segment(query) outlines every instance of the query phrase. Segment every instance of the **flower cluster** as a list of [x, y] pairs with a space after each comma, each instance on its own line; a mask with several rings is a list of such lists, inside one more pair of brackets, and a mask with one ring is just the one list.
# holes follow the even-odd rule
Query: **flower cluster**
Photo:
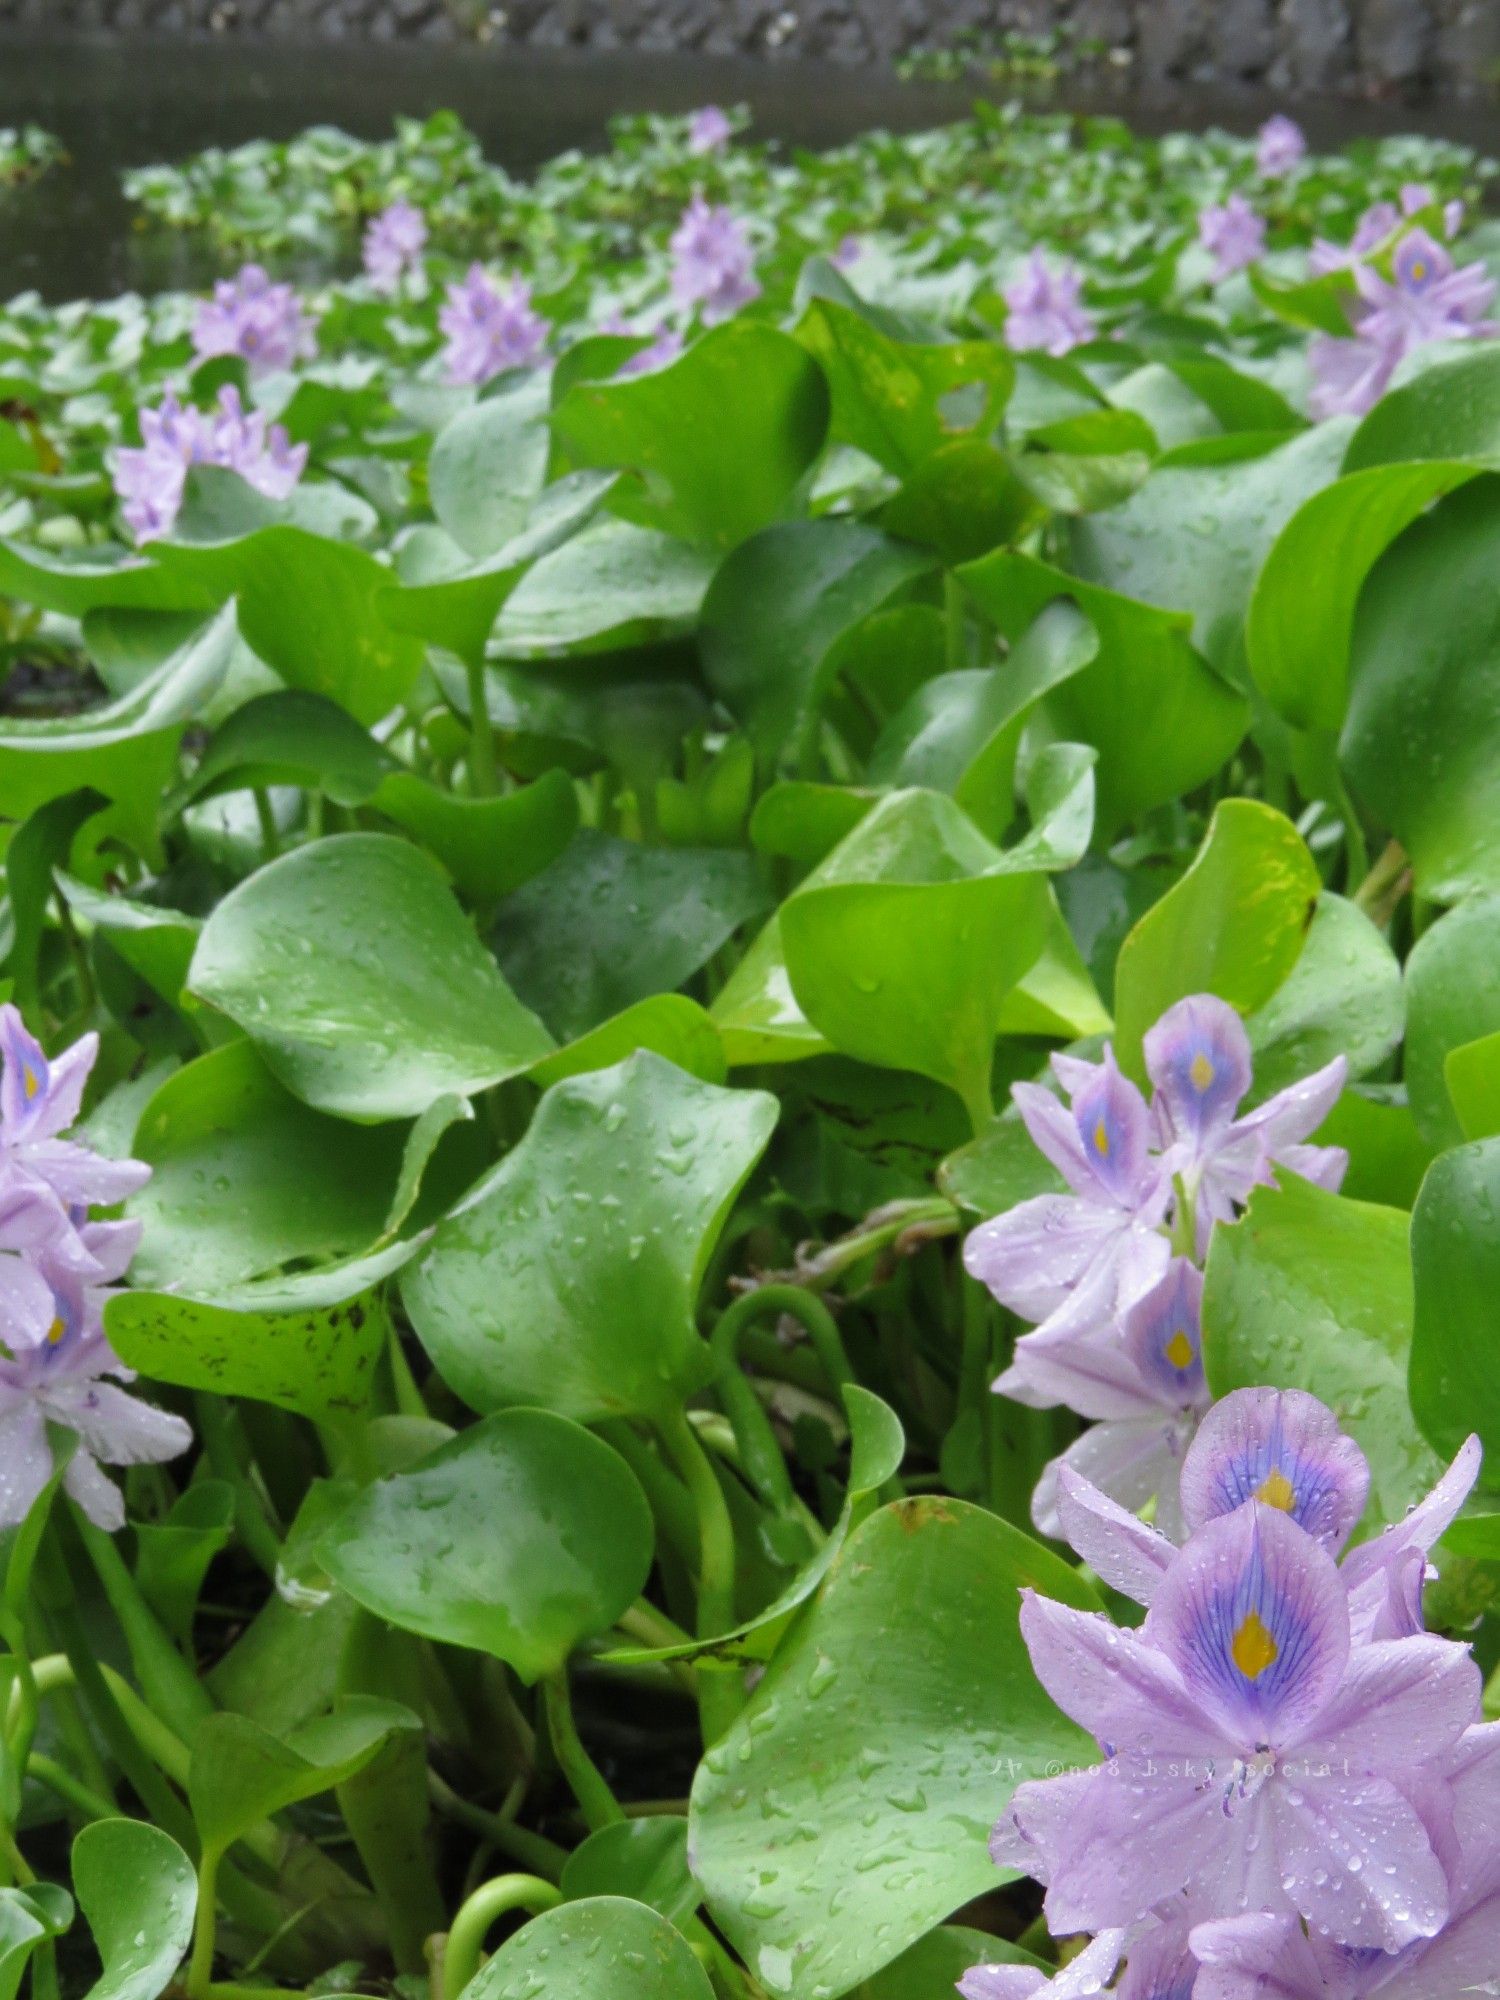
[[1216, 260], [1211, 278], [1217, 283], [1256, 262], [1264, 255], [1266, 244], [1266, 224], [1242, 195], [1234, 194], [1223, 205], [1204, 208], [1198, 219], [1199, 244]]
[[674, 260], [670, 283], [676, 300], [683, 308], [697, 307], [705, 325], [718, 324], [760, 295], [761, 288], [753, 274], [753, 253], [745, 227], [727, 207], [710, 205], [700, 193], [694, 195], [669, 242]]
[[721, 151], [727, 146], [732, 135], [732, 125], [727, 115], [718, 105], [708, 105], [701, 108], [693, 115], [688, 128], [688, 151], [695, 156], [702, 156]]
[[169, 532], [180, 511], [188, 469], [195, 464], [231, 469], [268, 498], [285, 499], [297, 484], [308, 460], [307, 444], [292, 445], [283, 425], [269, 425], [263, 413], [244, 409], [237, 388], [226, 384], [220, 391], [216, 409], [206, 412], [181, 404], [170, 390], [159, 407], [140, 411], [141, 446], [122, 448], [115, 454], [114, 481], [127, 528], [138, 544]]
[[407, 274], [420, 270], [422, 255], [428, 239], [427, 225], [421, 211], [409, 203], [397, 200], [371, 221], [365, 233], [362, 245], [362, 262], [372, 289], [382, 296], [395, 296]]
[[211, 298], [200, 306], [192, 331], [193, 348], [199, 357], [236, 356], [244, 359], [253, 374], [290, 368], [316, 351], [313, 325], [292, 285], [272, 282], [261, 265], [246, 264], [234, 278], [217, 282]]
[[131, 1379], [105, 1338], [101, 1309], [134, 1255], [141, 1228], [134, 1220], [91, 1220], [90, 1205], [118, 1203], [144, 1185], [150, 1170], [138, 1161], [107, 1159], [62, 1134], [76, 1121], [85, 1084], [97, 1052], [97, 1035], [86, 1035], [50, 1064], [13, 1005], [0, 1006], [0, 1392], [0, 1530], [20, 1522], [53, 1473], [48, 1424], [72, 1430], [79, 1441], [63, 1477], [66, 1489], [96, 1524], [112, 1531], [124, 1523], [122, 1496], [99, 1466], [155, 1462], [175, 1457], [192, 1442], [186, 1422], [137, 1401], [108, 1377]]
[[1007, 344], [1016, 351], [1041, 351], [1057, 357], [1094, 338], [1097, 330], [1093, 317], [1081, 303], [1082, 273], [1072, 260], [1065, 260], [1055, 269], [1049, 266], [1039, 249], [1033, 249], [1020, 275], [1006, 287], [1003, 294], [1008, 311], [1004, 329]]
[[449, 286], [438, 324], [446, 340], [442, 358], [449, 383], [480, 385], [509, 370], [533, 367], [541, 361], [550, 329], [548, 322], [533, 309], [531, 285], [517, 278], [505, 287], [496, 283], [479, 263], [474, 263], [462, 280]]
[[1264, 123], [1257, 134], [1256, 168], [1262, 179], [1276, 179], [1286, 177], [1302, 162], [1307, 152], [1307, 143], [1301, 128], [1287, 116], [1278, 113]]
[[[1342, 262], [1353, 273], [1355, 292], [1349, 303], [1352, 337], [1316, 336], [1308, 354], [1314, 382], [1308, 405], [1314, 417], [1365, 413], [1382, 396], [1401, 360], [1429, 342], [1490, 336], [1500, 331], [1500, 323], [1486, 317], [1495, 301], [1497, 285], [1480, 262], [1458, 267], [1451, 252], [1418, 225], [1399, 240], [1390, 258], [1391, 277], [1385, 277], [1363, 258], [1384, 243], [1402, 219], [1387, 204], [1367, 212]], [[1309, 263], [1319, 271], [1340, 268], [1332, 245], [1316, 244]]]
[[1362, 2000], [1451, 2000], [1458, 1992], [1488, 1990], [1500, 1957], [1500, 1861], [1493, 1838], [1500, 1798], [1500, 1727], [1480, 1722], [1480, 1676], [1466, 1646], [1425, 1632], [1421, 1597], [1430, 1549], [1457, 1513], [1479, 1473], [1478, 1440], [1470, 1439], [1434, 1492], [1404, 1519], [1346, 1553], [1370, 1486], [1367, 1461], [1324, 1404], [1304, 1393], [1252, 1388], [1229, 1396], [1208, 1415], [1182, 1465], [1180, 1547], [1120, 1508], [1075, 1473], [1064, 1473], [1064, 1522], [1075, 1546], [1107, 1584], [1148, 1607], [1139, 1631], [1026, 1592], [1021, 1624], [1036, 1673], [1055, 1701], [1099, 1742], [1102, 1761], [1092, 1768], [1019, 1786], [991, 1841], [999, 1865], [1024, 1869], [1046, 1885], [1046, 1918], [1055, 1934], [1098, 1933], [1085, 1952], [1052, 1982], [1018, 1969], [975, 1968], [960, 1985], [966, 2000], [1097, 1994], [1125, 1957], [1120, 2000]]
[[1052, 1063], [1069, 1105], [1038, 1084], [1016, 1084], [1013, 1099], [1034, 1143], [1067, 1181], [1070, 1193], [1036, 1196], [975, 1229], [965, 1243], [965, 1268], [1011, 1310], [1033, 1323], [994, 1389], [1032, 1407], [1067, 1406], [1097, 1422], [1045, 1471], [1033, 1499], [1033, 1517], [1042, 1533], [1058, 1534], [1059, 1475], [1070, 1466], [1132, 1509], [1156, 1500], [1159, 1524], [1174, 1529], [1178, 1467], [1209, 1399], [1201, 1357], [1202, 1268], [1214, 1223], [1232, 1219], [1278, 1163], [1331, 1190], [1340, 1185], [1348, 1160], [1342, 1149], [1303, 1144], [1323, 1120], [1343, 1088], [1347, 1066], [1342, 1056], [1242, 1117], [1236, 1114], [1253, 1081], [1249, 1039], [1236, 1011], [1214, 995], [1197, 995], [1174, 1005], [1144, 1037], [1145, 1067], [1155, 1092], [1151, 1103], [1118, 1069], [1108, 1046], [1099, 1065], [1060, 1055]]

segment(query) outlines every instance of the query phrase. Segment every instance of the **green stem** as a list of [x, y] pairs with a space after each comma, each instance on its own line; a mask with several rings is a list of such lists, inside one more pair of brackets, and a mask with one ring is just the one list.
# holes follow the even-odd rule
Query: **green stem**
[[995, 1120], [995, 1110], [989, 1068], [977, 1073], [960, 1092], [975, 1138], [981, 1137]]
[[183, 1981], [183, 1989], [189, 2000], [205, 2000], [211, 1980], [217, 1933], [217, 1872], [222, 1853], [219, 1849], [204, 1847], [198, 1871], [197, 1906], [191, 1955]]
[[281, 1544], [261, 1498], [243, 1468], [233, 1434], [228, 1406], [219, 1398], [206, 1392], [195, 1397], [195, 1413], [213, 1474], [231, 1485], [234, 1495], [236, 1531], [243, 1549], [274, 1583], [281, 1558]]
[[742, 1294], [722, 1314], [711, 1337], [711, 1344], [722, 1365], [737, 1356], [740, 1333], [748, 1324], [764, 1316], [788, 1316], [800, 1323], [821, 1363], [829, 1384], [836, 1393], [857, 1380], [832, 1313], [823, 1300], [807, 1287], [793, 1283], [771, 1281]]
[[555, 1886], [532, 1875], [510, 1874], [486, 1882], [465, 1900], [455, 1917], [443, 1947], [441, 1965], [442, 2000], [457, 2000], [481, 1966], [484, 1941], [492, 1925], [502, 1916], [523, 1910], [535, 1916], [560, 1905], [563, 1893]]
[[482, 653], [465, 660], [470, 714], [470, 746], [469, 769], [470, 787], [475, 796], [489, 796], [497, 789], [493, 732], [487, 708], [485, 662]]
[[455, 1792], [434, 1772], [429, 1771], [428, 1783], [433, 1805], [440, 1815], [468, 1828], [513, 1860], [534, 1873], [557, 1879], [567, 1858], [566, 1850], [541, 1836], [513, 1824], [508, 1818], [485, 1810]]
[[263, 787], [253, 787], [253, 796], [258, 825], [261, 836], [264, 860], [268, 861], [277, 857], [281, 851], [280, 837], [271, 800], [267, 789]]
[[552, 1746], [559, 1767], [574, 1794], [591, 1832], [619, 1821], [624, 1817], [621, 1807], [579, 1738], [573, 1713], [566, 1667], [544, 1677], [542, 1689]]
[[[675, 1408], [657, 1419], [658, 1434], [689, 1490], [697, 1515], [699, 1534], [699, 1560], [697, 1580], [697, 1637], [714, 1639], [734, 1624], [735, 1540], [726, 1498], [712, 1465], [685, 1415]], [[698, 1662], [700, 1719], [706, 1747], [718, 1739], [732, 1722], [740, 1707], [738, 1670], [710, 1660]]]
[[944, 606], [945, 658], [948, 671], [963, 669], [968, 663], [965, 598], [961, 587], [951, 572], [945, 572], [943, 582]]
[[76, 1778], [61, 1763], [38, 1751], [32, 1751], [27, 1767], [28, 1773], [65, 1803], [91, 1820], [117, 1817], [119, 1810], [116, 1804]]

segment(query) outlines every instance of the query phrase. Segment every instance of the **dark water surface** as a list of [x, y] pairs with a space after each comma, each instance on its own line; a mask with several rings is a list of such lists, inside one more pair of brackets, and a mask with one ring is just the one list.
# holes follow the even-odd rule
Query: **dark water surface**
[[[0, 193], [0, 297], [33, 287], [54, 300], [205, 281], [203, 250], [169, 235], [136, 231], [119, 188], [120, 170], [260, 137], [287, 138], [312, 123], [331, 123], [370, 138], [388, 136], [394, 116], [452, 108], [479, 134], [487, 154], [513, 172], [524, 172], [562, 149], [600, 144], [611, 115], [633, 111], [685, 111], [707, 101], [750, 105], [756, 134], [810, 147], [837, 144], [872, 126], [914, 131], [965, 114], [975, 88], [902, 82], [889, 71], [788, 60], [771, 62], [631, 53], [593, 54], [477, 46], [88, 39], [46, 42], [0, 39], [0, 125], [37, 122], [61, 137], [72, 159], [30, 187]], [[1487, 148], [1500, 144], [1494, 107], [1438, 104], [1424, 109], [1334, 103], [1297, 107], [1314, 143], [1333, 144], [1364, 133], [1416, 128]], [[1249, 131], [1276, 105], [1251, 97], [1184, 92], [1163, 100], [1076, 107], [1124, 110], [1145, 131], [1219, 123]]]

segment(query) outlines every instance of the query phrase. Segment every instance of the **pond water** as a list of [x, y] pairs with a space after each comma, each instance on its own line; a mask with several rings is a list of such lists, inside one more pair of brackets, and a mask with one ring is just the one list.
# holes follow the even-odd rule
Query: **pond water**
[[[709, 100], [750, 105], [757, 135], [802, 145], [830, 145], [877, 125], [909, 131], [961, 116], [976, 92], [969, 86], [903, 82], [890, 71], [786, 60], [773, 62], [656, 55], [325, 42], [311, 47], [208, 40], [163, 42], [79, 38], [35, 43], [9, 38], [0, 47], [0, 124], [38, 123], [61, 136], [72, 159], [31, 187], [0, 193], [0, 295], [34, 287], [51, 299], [203, 283], [213, 268], [201, 246], [135, 230], [118, 183], [121, 168], [182, 157], [209, 144], [231, 146], [256, 137], [285, 138], [313, 123], [334, 123], [368, 138], [389, 134], [393, 116], [452, 108], [476, 131], [491, 158], [520, 173], [567, 147], [599, 144], [612, 114], [635, 111], [684, 111]], [[1315, 143], [1333, 144], [1362, 133], [1416, 128], [1482, 147], [1497, 144], [1493, 106], [1376, 106], [1339, 102], [1297, 108]], [[1152, 101], [1074, 102], [1077, 107], [1123, 110], [1146, 131], [1218, 123], [1248, 131], [1276, 106], [1266, 99], [1188, 91]]]

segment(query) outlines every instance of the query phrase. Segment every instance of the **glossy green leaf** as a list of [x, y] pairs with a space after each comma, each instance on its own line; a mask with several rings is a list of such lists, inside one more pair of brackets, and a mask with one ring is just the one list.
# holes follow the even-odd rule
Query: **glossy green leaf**
[[688, 1820], [673, 1814], [661, 1814], [602, 1827], [575, 1849], [564, 1864], [560, 1886], [570, 1904], [596, 1896], [617, 1895], [645, 1904], [667, 1920], [679, 1924], [694, 1914], [701, 1897], [690, 1873], [687, 1856]]
[[1287, 523], [1266, 559], [1251, 600], [1245, 637], [1250, 671], [1257, 687], [1278, 713], [1300, 728], [1338, 731], [1344, 720], [1348, 697], [1351, 640], [1357, 604], [1368, 574], [1389, 545], [1439, 497], [1472, 479], [1476, 468], [1461, 461], [1368, 468], [1348, 475], [1314, 494]]
[[997, 1882], [986, 1839], [1017, 1782], [1050, 1769], [1093, 1762], [1096, 1747], [1058, 1713], [1035, 1680], [1018, 1627], [1019, 1588], [1029, 1586], [1088, 1609], [1093, 1598], [1068, 1566], [994, 1515], [950, 1498], [920, 1498], [883, 1508], [848, 1540], [814, 1609], [789, 1638], [741, 1716], [700, 1765], [692, 1801], [693, 1866], [715, 1918], [767, 1991], [801, 2000], [845, 1993], [896, 1958], [931, 1926]]
[[1408, 1025], [1403, 1068], [1418, 1129], [1437, 1148], [1457, 1145], [1466, 1135], [1462, 1121], [1448, 1087], [1446, 1067], [1451, 1055], [1482, 1037], [1500, 1032], [1500, 895], [1469, 897], [1429, 927], [1413, 945], [1405, 969]]
[[[0, 2000], [15, 2000], [35, 1946], [67, 1929], [71, 1916], [65, 1895], [57, 1905], [48, 1898], [49, 1884], [29, 1890], [8, 1886], [0, 1888]], [[62, 1892], [53, 1891], [52, 1895], [61, 1896]]]
[[347, 712], [326, 697], [293, 688], [255, 698], [230, 716], [212, 736], [189, 779], [172, 795], [174, 810], [190, 799], [253, 786], [294, 785], [321, 792], [338, 805], [362, 805], [375, 793], [393, 760]]
[[367, 1487], [321, 1539], [319, 1553], [330, 1574], [359, 1602], [390, 1622], [444, 1643], [468, 1646], [502, 1659], [529, 1682], [559, 1669], [582, 1640], [607, 1630], [640, 1593], [652, 1563], [653, 1534], [650, 1514], [634, 1475], [614, 1451], [576, 1424], [541, 1409], [516, 1409], [486, 1417], [416, 1466]]
[[1244, 700], [1211, 669], [1192, 646], [1188, 613], [1164, 611], [1081, 581], [1029, 557], [1000, 552], [958, 572], [965, 588], [1006, 637], [1014, 642], [1043, 607], [1059, 597], [1071, 598], [1097, 630], [1100, 650], [1092, 663], [1048, 695], [1046, 706], [1060, 736], [1095, 746], [1101, 755], [1097, 775], [1100, 822], [1106, 831], [1191, 789], [1220, 768], [1242, 738], [1248, 718]]
[[1454, 344], [1415, 378], [1388, 391], [1362, 421], [1349, 446], [1344, 469], [1351, 472], [1404, 460], [1466, 460], [1475, 464], [1500, 464], [1500, 355], [1486, 343]]
[[380, 1749], [394, 1731], [418, 1727], [416, 1716], [395, 1703], [352, 1695], [331, 1713], [314, 1719], [281, 1740], [245, 1716], [221, 1711], [201, 1722], [194, 1741], [188, 1779], [189, 1801], [206, 1853], [219, 1854], [262, 1821], [295, 1804], [330, 1790], [362, 1768]]
[[578, 824], [577, 792], [565, 772], [556, 768], [502, 796], [469, 798], [445, 790], [410, 772], [394, 772], [385, 778], [371, 800], [373, 808], [404, 828], [442, 862], [459, 890], [478, 905], [497, 901], [537, 875], [565, 850]]
[[592, 652], [653, 642], [685, 634], [697, 620], [714, 567], [713, 554], [666, 533], [606, 515], [534, 564], [507, 598], [494, 627], [493, 651], [519, 658]]
[[136, 1286], [211, 1291], [309, 1260], [328, 1261], [366, 1249], [381, 1231], [402, 1162], [402, 1134], [396, 1127], [379, 1128], [351, 1146], [347, 1127], [297, 1101], [276, 1081], [249, 1040], [237, 1040], [181, 1068], [158, 1089], [141, 1115], [132, 1150], [153, 1167], [153, 1177], [129, 1207], [145, 1229], [132, 1271]]
[[1351, 1078], [1366, 1076], [1383, 1064], [1401, 1041], [1405, 1020], [1405, 1000], [1400, 967], [1385, 937], [1356, 905], [1326, 890], [1321, 895], [1302, 950], [1282, 984], [1246, 1021], [1254, 1056], [1254, 1094], [1265, 1099], [1341, 1054], [1347, 1058]]
[[145, 1597], [174, 1638], [189, 1646], [198, 1600], [210, 1564], [228, 1544], [234, 1520], [234, 1490], [226, 1481], [202, 1477], [180, 1494], [163, 1520], [136, 1523], [136, 1578]]
[[892, 337], [859, 311], [829, 298], [812, 300], [795, 335], [821, 365], [832, 399], [832, 434], [901, 476], [910, 472], [932, 453], [965, 433], [987, 435], [997, 424], [1014, 382], [1014, 364], [1007, 351], [990, 341], [921, 345]]
[[1452, 495], [1411, 527], [1381, 561], [1361, 595], [1351, 654], [1350, 702], [1339, 749], [1351, 786], [1359, 797], [1407, 848], [1419, 892], [1437, 902], [1453, 902], [1481, 887], [1500, 887], [1500, 845], [1493, 835], [1500, 808], [1500, 603], [1492, 586], [1500, 556], [1500, 478], [1487, 478]]
[[1476, 1140], [1500, 1135], [1500, 1031], [1496, 1031], [1449, 1051], [1444, 1064], [1444, 1074], [1449, 1096], [1466, 1140]]
[[317, 1418], [343, 1417], [365, 1409], [377, 1358], [388, 1336], [388, 1317], [377, 1286], [411, 1257], [416, 1246], [409, 1240], [343, 1264], [218, 1290], [200, 1298], [134, 1288], [117, 1294], [106, 1304], [106, 1328], [115, 1349], [129, 1365], [160, 1381], [265, 1401]]
[[604, 1896], [566, 1904], [535, 1919], [503, 1944], [465, 1989], [464, 2000], [585, 2000], [690, 2000], [712, 2000], [713, 1990], [701, 1965], [679, 1933], [665, 1918], [643, 1904], [622, 1898]]
[[809, 761], [822, 709], [838, 670], [837, 645], [933, 564], [933, 556], [856, 522], [825, 519], [773, 527], [735, 551], [719, 568], [703, 605], [700, 641], [709, 686], [743, 724], [763, 764]]
[[17, 1005], [26, 1013], [34, 1013], [39, 1004], [38, 966], [48, 909], [57, 881], [79, 832], [109, 802], [101, 793], [84, 788], [46, 802], [14, 829], [4, 852], [4, 874], [13, 933], [6, 959]]
[[343, 1116], [376, 1120], [415, 1116], [444, 1091], [470, 1095], [515, 1074], [551, 1051], [551, 1037], [516, 997], [471, 930], [432, 863], [406, 841], [380, 835], [353, 834], [329, 838], [291, 852], [261, 870], [222, 901], [206, 924], [192, 963], [190, 988], [246, 1029], [279, 1079], [306, 1103]]
[[428, 486], [433, 512], [441, 526], [470, 556], [479, 559], [493, 554], [522, 530], [545, 483], [551, 438], [547, 422], [550, 384], [544, 372], [522, 377], [455, 415], [434, 439], [428, 465]]
[[1500, 1486], [1500, 1388], [1493, 1365], [1495, 1303], [1500, 1282], [1500, 1140], [1492, 1138], [1448, 1152], [1435, 1161], [1424, 1182], [1411, 1217], [1411, 1251], [1416, 1303], [1410, 1365], [1410, 1405], [1428, 1440], [1442, 1457], [1450, 1457], [1470, 1434], [1478, 1432], [1486, 1454], [1481, 1479], [1490, 1491]]
[[81, 932], [103, 932], [113, 950], [170, 1006], [181, 1007], [189, 967], [201, 928], [200, 922], [177, 911], [105, 892], [58, 870], [55, 883]]
[[1240, 1223], [1215, 1228], [1208, 1262], [1203, 1309], [1205, 1363], [1215, 1395], [1259, 1385], [1308, 1390], [1330, 1406], [1371, 1462], [1372, 1482], [1367, 1525], [1398, 1521], [1428, 1489], [1440, 1470], [1414, 1422], [1405, 1387], [1412, 1336], [1412, 1263], [1405, 1214], [1326, 1193], [1282, 1170], [1277, 1188], [1257, 1188]]
[[615, 1068], [556, 1084], [545, 1096], [525, 1137], [445, 1224], [402, 1284], [403, 1298], [416, 1329], [447, 1382], [477, 1410], [531, 1403], [583, 1420], [666, 1409], [708, 1378], [708, 1353], [692, 1318], [706, 1262], [736, 1194], [770, 1136], [778, 1106], [763, 1092], [721, 1090], [691, 1078], [644, 1051]]
[[408, 693], [421, 665], [421, 650], [413, 637], [394, 631], [380, 614], [377, 601], [390, 573], [366, 551], [292, 525], [271, 525], [232, 541], [214, 544], [162, 543], [155, 546], [156, 560], [171, 573], [202, 589], [216, 603], [235, 596], [239, 630], [254, 652], [290, 686], [325, 695], [366, 724], [380, 719]]
[[1207, 835], [1186, 875], [1137, 922], [1120, 950], [1115, 986], [1116, 1046], [1122, 1066], [1140, 1078], [1143, 1035], [1169, 1006], [1193, 993], [1213, 992], [1248, 1014], [1265, 1005], [1295, 966], [1315, 917], [1322, 886], [1318, 870], [1301, 836], [1283, 814], [1258, 802], [1233, 798], [1217, 806]]
[[561, 1037], [577, 1037], [645, 998], [679, 988], [748, 921], [764, 913], [769, 898], [751, 858], [734, 850], [654, 847], [584, 828], [552, 864], [504, 902], [497, 911], [491, 935], [499, 962], [517, 995]]
[[155, 2000], [169, 1986], [190, 1943], [197, 1902], [196, 1874], [187, 1856], [172, 1838], [152, 1825], [131, 1818], [94, 1821], [81, 1830], [72, 1848], [71, 1866], [78, 1904], [90, 1926], [103, 1968], [101, 1978], [87, 1991], [86, 2000]]
[[903, 1953], [900, 1958], [851, 1991], [850, 2000], [945, 2000], [963, 1974], [977, 1965], [1029, 1966], [1050, 1973], [1051, 1969], [1028, 1953], [989, 1933], [956, 1926], [944, 1926], [929, 1933]]
[[165, 574], [154, 563], [131, 550], [89, 547], [82, 550], [50, 551], [26, 546], [15, 540], [0, 541], [0, 590], [24, 603], [78, 617], [97, 607], [210, 611], [213, 607], [212, 595], [186, 578]]
[[544, 1088], [565, 1078], [616, 1065], [638, 1049], [647, 1049], [685, 1071], [711, 1084], [725, 1081], [726, 1063], [722, 1041], [710, 1017], [698, 1003], [682, 994], [656, 994], [627, 1007], [532, 1067], [529, 1077]]
[[717, 548], [730, 548], [786, 514], [796, 488], [824, 444], [830, 403], [822, 372], [797, 343], [773, 328], [747, 321], [729, 323], [705, 335], [671, 365], [630, 381], [575, 384], [552, 415], [555, 435], [576, 464], [621, 469], [639, 474], [639, 488], [623, 487], [614, 505], [638, 521]]
[[0, 792], [7, 816], [23, 818], [51, 800], [87, 786], [116, 801], [134, 838], [152, 851], [159, 798], [175, 768], [177, 749], [185, 724], [196, 717], [225, 674], [236, 643], [235, 613], [230, 607], [211, 619], [157, 670], [120, 699], [82, 714], [40, 719], [0, 718]]

